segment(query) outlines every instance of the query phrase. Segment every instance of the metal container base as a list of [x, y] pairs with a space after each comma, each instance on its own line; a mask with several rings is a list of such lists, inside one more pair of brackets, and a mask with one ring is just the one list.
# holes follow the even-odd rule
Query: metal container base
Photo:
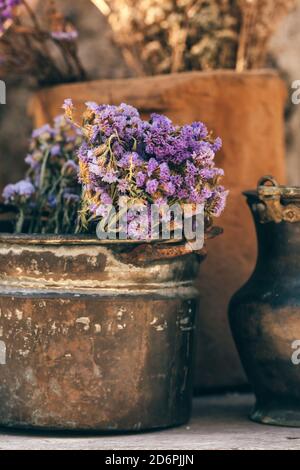
[[300, 403], [297, 404], [293, 403], [279, 403], [273, 402], [275, 403], [264, 404], [266, 405], [256, 404], [250, 416], [250, 419], [255, 422], [268, 425], [287, 427], [300, 427]]
[[9, 431], [24, 432], [45, 434], [54, 433], [60, 435], [113, 435], [136, 434], [151, 432], [157, 432], [169, 429], [180, 427], [188, 424], [190, 420], [191, 416], [189, 416], [184, 419], [173, 423], [167, 422], [165, 424], [153, 425], [149, 424], [141, 427], [139, 426], [126, 427], [117, 429], [112, 428], [108, 426], [99, 426], [99, 428], [95, 426], [91, 427], [71, 427], [64, 423], [60, 426], [40, 426], [17, 423], [9, 424], [0, 422], [0, 429]]

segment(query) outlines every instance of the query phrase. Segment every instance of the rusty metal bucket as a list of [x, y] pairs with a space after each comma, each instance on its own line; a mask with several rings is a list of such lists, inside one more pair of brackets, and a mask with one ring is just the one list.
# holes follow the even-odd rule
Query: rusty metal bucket
[[0, 234], [0, 426], [62, 430], [134, 431], [174, 426], [186, 423], [190, 417], [192, 386], [193, 342], [197, 297], [194, 281], [197, 275], [199, 260], [196, 253], [185, 253], [171, 244], [160, 251], [144, 245], [105, 244], [95, 239], [83, 237], [23, 236]]

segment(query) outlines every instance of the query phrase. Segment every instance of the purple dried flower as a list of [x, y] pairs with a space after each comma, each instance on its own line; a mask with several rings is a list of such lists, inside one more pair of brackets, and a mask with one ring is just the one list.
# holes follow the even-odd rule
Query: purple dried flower
[[200, 171], [199, 173], [202, 179], [203, 178], [205, 180], [209, 180], [219, 176], [224, 176], [224, 170], [222, 169], [217, 168], [213, 167], [215, 168], [205, 168], [201, 170]]
[[118, 191], [122, 194], [123, 194], [128, 190], [129, 186], [128, 182], [124, 179], [120, 179], [122, 180], [119, 180], [118, 185]]
[[136, 178], [136, 183], [138, 187], [143, 187], [145, 183], [146, 179], [146, 174], [142, 173], [144, 172], [141, 172], [141, 171], [137, 173]]
[[129, 238], [136, 240], [144, 240], [149, 238], [149, 220], [147, 211], [143, 211], [142, 213], [138, 213], [136, 217], [134, 217], [134, 219], [129, 222], [127, 231]]
[[98, 164], [94, 163], [89, 163], [88, 165], [89, 171], [91, 174], [96, 176], [101, 177], [102, 175], [102, 171]]
[[225, 208], [227, 199], [229, 192], [228, 190], [227, 192], [223, 186], [217, 186], [213, 193], [209, 202], [210, 202], [212, 206], [211, 213], [212, 216], [218, 217], [221, 215]]
[[20, 198], [27, 200], [34, 194], [36, 190], [35, 189], [32, 183], [26, 180], [22, 180], [15, 184], [10, 184], [5, 187], [2, 195], [6, 203], [14, 202]]
[[146, 191], [151, 195], [152, 195], [157, 191], [159, 183], [158, 182], [156, 179], [151, 179], [153, 180], [148, 180], [146, 186]]
[[137, 152], [125, 152], [123, 156], [118, 162], [118, 166], [122, 168], [128, 168], [139, 165], [142, 163], [142, 160]]
[[106, 183], [110, 184], [114, 183], [118, 181], [118, 172], [114, 170], [110, 170], [106, 172], [105, 172], [102, 177], [102, 181]]
[[102, 204], [97, 207], [94, 207], [92, 212], [98, 217], [107, 217], [110, 213], [110, 207], [106, 207], [108, 206], [104, 204]]
[[175, 194], [176, 190], [175, 186], [171, 182], [167, 182], [163, 184], [163, 189], [165, 193], [169, 196], [173, 196]]
[[104, 192], [101, 196], [101, 200], [102, 204], [106, 204], [108, 205], [112, 204], [112, 199], [109, 195], [108, 193]]
[[148, 163], [147, 173], [150, 178], [152, 175], [159, 166], [159, 163], [153, 158], [151, 158]]
[[51, 156], [57, 156], [61, 153], [61, 149], [60, 145], [57, 144], [55, 145], [51, 148]]
[[72, 120], [73, 113], [74, 109], [74, 107], [72, 99], [69, 98], [64, 100], [64, 105], [63, 103], [62, 109], [64, 109], [66, 118]]
[[213, 152], [216, 153], [221, 150], [223, 143], [222, 144], [222, 139], [219, 137], [217, 137], [214, 142], [212, 148]]
[[34, 130], [32, 134], [32, 138], [34, 139], [41, 138], [45, 139], [46, 138], [50, 138], [53, 134], [53, 128], [48, 124]]
[[159, 168], [160, 170], [160, 177], [161, 181], [165, 182], [169, 181], [170, 177], [170, 169], [167, 163], [162, 163]]
[[88, 109], [96, 113], [98, 111], [99, 107], [100, 106], [96, 103], [91, 101], [89, 101], [85, 103]]

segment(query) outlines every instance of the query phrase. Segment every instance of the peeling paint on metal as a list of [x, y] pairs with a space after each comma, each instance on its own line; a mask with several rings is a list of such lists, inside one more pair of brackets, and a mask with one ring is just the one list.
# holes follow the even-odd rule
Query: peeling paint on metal
[[90, 319], [87, 317], [81, 317], [76, 320], [76, 323], [83, 324], [84, 326], [84, 330], [87, 331], [90, 329]]
[[4, 341], [0, 341], [0, 365], [6, 365], [6, 343], [5, 345]]

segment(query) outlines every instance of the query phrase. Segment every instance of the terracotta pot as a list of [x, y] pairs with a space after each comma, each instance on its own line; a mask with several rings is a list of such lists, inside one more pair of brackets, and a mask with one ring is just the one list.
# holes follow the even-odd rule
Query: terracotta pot
[[67, 430], [134, 431], [179, 425], [188, 422], [191, 407], [193, 351], [197, 293], [194, 283], [198, 270], [199, 259], [195, 253], [185, 254], [173, 246], [155, 248], [117, 243], [109, 244], [85, 237], [17, 236], [1, 234], [0, 239], [0, 425], [10, 427]]
[[241, 193], [245, 187], [254, 186], [262, 174], [269, 173], [285, 182], [284, 124], [283, 119], [286, 91], [283, 83], [273, 71], [248, 72], [239, 74], [232, 71], [192, 72], [152, 77], [117, 80], [105, 80], [57, 87], [41, 91], [33, 99], [30, 107], [36, 126], [51, 120], [57, 114], [62, 112], [61, 107], [66, 96], [73, 99], [79, 115], [86, 100], [116, 104], [126, 102], [138, 108], [145, 118], [152, 112], [165, 113], [177, 124], [184, 124], [199, 120], [204, 121], [215, 134], [221, 136], [224, 144], [222, 152], [217, 156], [217, 164], [225, 169], [224, 184], [231, 190], [228, 205], [223, 217], [216, 222], [224, 228], [224, 235], [211, 243], [210, 254], [201, 271], [199, 282], [202, 306], [199, 323], [196, 383], [196, 389], [203, 389], [244, 385], [246, 381], [231, 336], [227, 318], [228, 303], [232, 295], [246, 280], [253, 269], [256, 255], [255, 235], [250, 217], [243, 205]]
[[255, 221], [258, 239], [259, 255], [254, 273], [241, 290], [233, 297], [230, 307], [230, 321], [233, 334], [246, 372], [256, 394], [257, 402], [251, 416], [254, 421], [270, 424], [292, 426], [300, 426], [300, 368], [299, 364], [300, 328], [300, 188], [279, 187], [272, 178], [272, 186], [263, 186], [268, 179], [261, 181], [257, 191], [245, 193]]

